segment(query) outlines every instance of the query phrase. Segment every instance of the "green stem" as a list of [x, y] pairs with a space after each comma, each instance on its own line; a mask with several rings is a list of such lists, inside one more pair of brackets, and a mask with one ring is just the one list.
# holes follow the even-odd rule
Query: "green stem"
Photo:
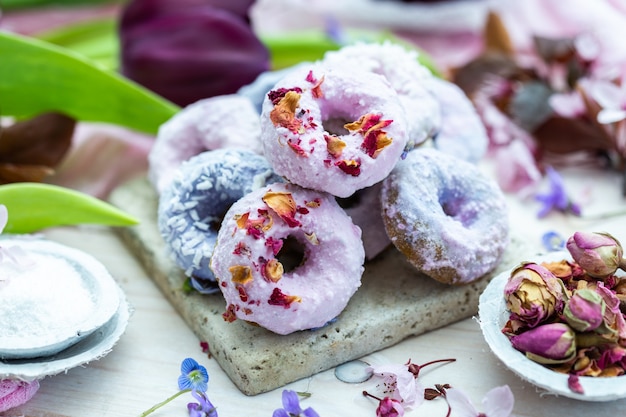
[[147, 416], [156, 410], [183, 394], [191, 391], [191, 389], [186, 389], [178, 392], [171, 396], [165, 400], [155, 405], [141, 414], [140, 417], [145, 417]]

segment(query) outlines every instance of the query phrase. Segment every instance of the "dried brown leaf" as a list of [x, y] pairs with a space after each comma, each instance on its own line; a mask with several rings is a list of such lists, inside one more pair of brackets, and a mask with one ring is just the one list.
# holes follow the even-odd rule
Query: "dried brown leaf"
[[63, 114], [51, 112], [42, 114], [27, 120], [17, 122], [12, 125], [0, 130], [0, 162], [18, 165], [41, 165], [53, 168], [63, 159], [70, 147], [74, 130], [76, 124], [76, 120]]

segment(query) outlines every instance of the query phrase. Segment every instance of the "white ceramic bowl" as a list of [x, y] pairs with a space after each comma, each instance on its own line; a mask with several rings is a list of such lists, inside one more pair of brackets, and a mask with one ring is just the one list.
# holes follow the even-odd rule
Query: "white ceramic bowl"
[[[595, 377], [580, 377], [579, 380], [585, 393], [580, 394], [571, 390], [568, 385], [568, 375], [555, 372], [529, 359], [521, 352], [513, 348], [508, 338], [501, 331], [509, 317], [504, 297], [504, 288], [511, 271], [506, 271], [493, 278], [481, 295], [479, 301], [479, 319], [482, 332], [486, 341], [493, 352], [506, 366], [521, 378], [553, 394], [586, 401], [610, 401], [626, 397], [626, 376], [601, 378]], [[545, 261], [558, 261], [564, 259], [572, 260], [569, 252], [553, 252], [533, 259], [519, 260], [539, 263]]]
[[3, 250], [18, 247], [24, 252], [26, 265], [19, 265], [5, 257], [0, 263], [0, 276], [4, 278], [0, 288], [0, 360], [45, 357], [53, 355], [79, 342], [110, 321], [120, 305], [119, 287], [103, 265], [90, 255], [78, 250], [47, 240], [30, 236], [0, 238], [0, 246]]

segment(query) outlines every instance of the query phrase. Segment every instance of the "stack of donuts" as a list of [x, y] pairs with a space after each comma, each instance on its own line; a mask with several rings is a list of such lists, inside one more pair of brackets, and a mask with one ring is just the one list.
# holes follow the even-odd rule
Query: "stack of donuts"
[[452, 83], [436, 78], [418, 62], [416, 53], [391, 43], [351, 45], [329, 53], [321, 60], [263, 76], [236, 94], [210, 98], [188, 106], [161, 127], [150, 157], [149, 177], [159, 194], [158, 227], [169, 251], [199, 292], [221, 292], [226, 300], [225, 320], [241, 319], [280, 334], [321, 327], [339, 315], [360, 286], [366, 259], [373, 259], [391, 244], [396, 247], [418, 271], [440, 282], [453, 285], [474, 282], [496, 267], [508, 242], [508, 216], [504, 197], [496, 184], [474, 165], [486, 150], [487, 136], [469, 100]]

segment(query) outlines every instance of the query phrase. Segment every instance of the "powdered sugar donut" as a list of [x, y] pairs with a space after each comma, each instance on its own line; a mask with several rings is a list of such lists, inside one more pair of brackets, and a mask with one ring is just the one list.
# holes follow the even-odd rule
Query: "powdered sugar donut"
[[204, 151], [227, 147], [239, 147], [261, 154], [262, 148], [260, 141], [260, 128], [258, 112], [248, 98], [236, 94], [213, 97], [196, 102], [183, 109], [160, 127], [154, 144], [148, 156], [149, 167], [148, 178], [159, 193], [167, 186], [181, 162]]
[[385, 226], [393, 244], [400, 250], [415, 267], [427, 275], [439, 281], [450, 284], [465, 284], [476, 280], [496, 267], [508, 242], [508, 214], [504, 196], [496, 184], [473, 164], [431, 148], [420, 148], [409, 153], [405, 160], [400, 161], [394, 170], [383, 183], [381, 194]]
[[337, 199], [339, 204], [351, 218], [354, 223], [362, 230], [362, 238], [366, 259], [370, 260], [374, 258], [392, 244], [386, 232], [382, 217], [382, 210], [380, 200], [380, 191], [383, 183], [378, 183], [374, 185], [357, 191], [351, 196], [346, 199]]
[[486, 130], [473, 104], [460, 87], [453, 83], [442, 79], [433, 78], [429, 84], [429, 88], [438, 98], [441, 105], [442, 119], [441, 127], [435, 136], [433, 141], [435, 148], [469, 162], [476, 163], [485, 155], [489, 141]]
[[407, 142], [407, 132], [405, 115], [397, 94], [382, 75], [354, 70], [350, 72], [315, 65], [310, 67], [296, 69], [276, 84], [266, 97], [261, 117], [262, 139], [265, 154], [276, 172], [292, 182], [307, 188], [324, 191], [340, 197], [347, 197], [357, 190], [374, 184], [386, 177], [401, 156]]
[[407, 114], [408, 126], [408, 136], [407, 150], [412, 149], [433, 135], [441, 126], [441, 110], [438, 100], [429, 89], [430, 82], [435, 78], [429, 70], [418, 61], [418, 53], [414, 50], [409, 50], [398, 44], [387, 42], [381, 43], [358, 43], [346, 46], [336, 51], [326, 52], [322, 61], [324, 65], [341, 68], [357, 68], [379, 74], [387, 78], [392, 87], [398, 94], [400, 100]]
[[177, 264], [184, 270], [186, 275], [192, 278], [191, 282], [196, 289], [204, 293], [217, 292], [214, 276], [209, 266], [209, 261], [212, 255], [222, 217], [234, 202], [251, 191], [282, 179], [274, 174], [267, 160], [262, 156], [247, 150], [226, 148], [201, 153], [182, 163], [169, 186], [165, 188], [159, 199], [158, 214], [158, 228]]
[[226, 216], [219, 233], [211, 264], [227, 303], [225, 319], [231, 321], [237, 318], [257, 324], [279, 334], [287, 334], [295, 331], [320, 327], [339, 315], [358, 288], [363, 271], [364, 253], [360, 231], [329, 194], [306, 189], [293, 184], [276, 183], [250, 193], [232, 205]]

